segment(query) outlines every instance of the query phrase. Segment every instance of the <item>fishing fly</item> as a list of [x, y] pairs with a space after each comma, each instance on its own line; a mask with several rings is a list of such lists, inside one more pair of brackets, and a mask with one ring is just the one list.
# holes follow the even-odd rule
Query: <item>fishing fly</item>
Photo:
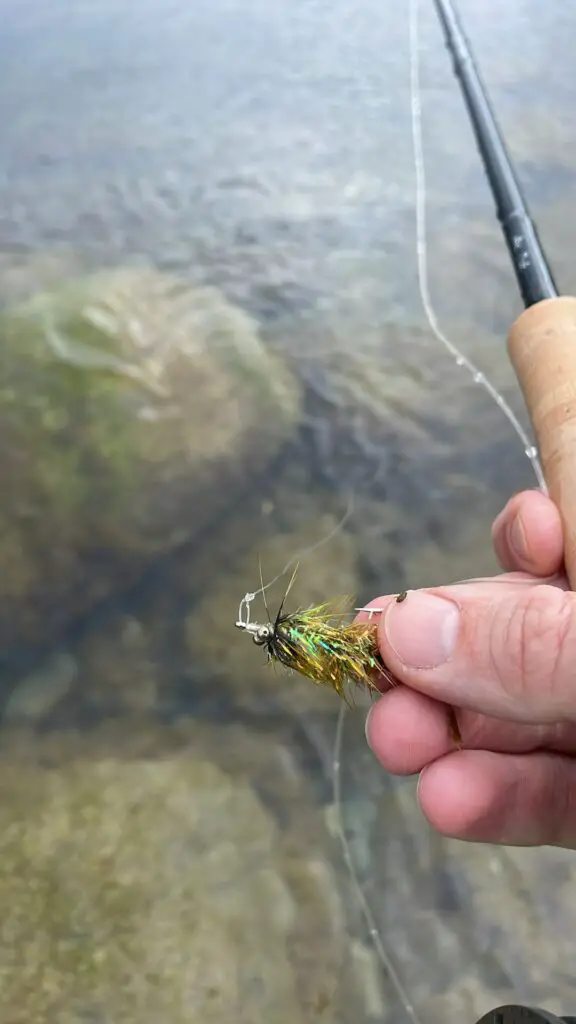
[[[292, 588], [296, 577], [297, 568], [291, 578], [275, 618], [271, 616], [267, 605], [263, 583], [259, 592], [263, 598], [267, 621], [263, 623], [250, 622], [249, 606], [257, 594], [247, 593], [241, 601], [236, 627], [251, 635], [256, 645], [264, 648], [269, 662], [281, 664], [318, 684], [330, 687], [351, 707], [353, 687], [360, 688], [374, 696], [389, 686], [395, 686], [397, 681], [384, 662], [378, 646], [378, 626], [374, 616], [382, 610], [375, 608], [356, 608], [356, 612], [368, 613], [368, 620], [347, 622], [342, 619], [350, 613], [340, 606], [350, 603], [344, 598], [288, 613], [284, 611], [286, 599]], [[448, 732], [457, 747], [461, 747], [462, 741], [455, 710], [448, 707]], [[406, 590], [396, 596], [396, 603], [403, 603], [409, 594]]]
[[293, 573], [277, 613], [272, 618], [267, 605], [264, 585], [261, 589], [267, 620], [264, 624], [250, 622], [250, 603], [256, 594], [247, 594], [240, 603], [237, 627], [252, 636], [255, 644], [265, 649], [269, 662], [281, 664], [318, 684], [330, 687], [350, 705], [352, 688], [359, 687], [371, 693], [381, 692], [384, 683], [394, 685], [394, 678], [385, 665], [378, 648], [377, 625], [370, 615], [368, 621], [346, 622], [348, 600], [343, 598], [292, 612], [285, 612], [285, 604], [296, 577], [297, 567]]

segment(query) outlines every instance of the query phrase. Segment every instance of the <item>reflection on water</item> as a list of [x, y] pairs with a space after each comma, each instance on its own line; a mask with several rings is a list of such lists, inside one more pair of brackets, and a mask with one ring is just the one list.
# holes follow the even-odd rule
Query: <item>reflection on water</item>
[[[234, 626], [239, 598], [258, 585], [258, 559], [268, 580], [303, 551], [294, 600], [304, 605], [343, 593], [358, 597], [493, 571], [488, 524], [511, 490], [532, 484], [527, 460], [497, 409], [439, 350], [424, 326], [415, 282], [406, 4], [294, 3], [138, 4], [138, 12], [112, 4], [56, 0], [47, 7], [4, 0], [1, 52], [5, 81], [0, 103], [4, 132], [0, 166], [0, 293], [3, 360], [0, 384], [3, 498], [0, 547], [1, 853], [5, 885], [0, 1016], [14, 1023], [87, 1021], [406, 1022], [407, 1010], [375, 950], [346, 872], [337, 836], [339, 817], [387, 954], [419, 1019], [470, 1018], [514, 997], [568, 1012], [576, 995], [570, 982], [572, 862], [562, 851], [495, 851], [445, 842], [431, 834], [417, 812], [413, 783], [385, 778], [364, 746], [362, 706], [345, 716], [341, 762], [342, 807], [333, 804], [332, 768], [338, 704], [335, 695], [269, 667]], [[444, 327], [522, 412], [501, 338], [519, 303], [458, 93], [431, 8], [422, 20], [432, 293]], [[573, 240], [565, 212], [575, 190], [573, 92], [568, 47], [576, 17], [567, 4], [461, 2], [461, 6], [562, 286], [571, 289]], [[281, 580], [268, 596], [274, 608], [284, 588]]]

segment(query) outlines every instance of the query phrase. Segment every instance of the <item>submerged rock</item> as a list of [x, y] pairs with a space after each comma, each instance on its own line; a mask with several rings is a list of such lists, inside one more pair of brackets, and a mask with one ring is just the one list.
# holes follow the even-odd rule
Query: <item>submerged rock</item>
[[2, 715], [2, 725], [29, 724], [41, 720], [67, 695], [77, 676], [77, 663], [70, 653], [62, 651], [51, 656], [40, 669], [19, 681], [6, 703]]
[[183, 1023], [232, 1021], [289, 1024], [302, 1020], [285, 943], [296, 912], [289, 891], [273, 868], [274, 827], [249, 791], [209, 763], [184, 756], [171, 761], [105, 760], [94, 764], [80, 760], [60, 769], [38, 770], [3, 766], [1, 783], [0, 848], [4, 889], [0, 1017], [14, 1024], [100, 1020]]
[[[351, 516], [343, 523], [347, 509], [319, 489], [314, 493], [312, 481], [300, 462], [296, 467], [286, 457], [263, 484], [264, 501], [257, 492], [236, 503], [207, 545], [186, 545], [159, 563], [143, 585], [89, 617], [79, 635], [69, 638], [65, 656], [40, 658], [34, 668], [20, 677], [8, 668], [0, 677], [2, 688], [10, 692], [5, 713], [11, 721], [19, 717], [51, 722], [92, 721], [107, 715], [153, 713], [170, 716], [180, 712], [225, 717], [238, 713], [284, 715], [314, 709], [334, 715], [340, 706], [336, 694], [284, 669], [274, 670], [248, 636], [235, 628], [241, 597], [259, 586], [259, 561], [268, 583], [292, 562], [290, 569], [266, 592], [271, 613], [278, 608], [296, 559], [301, 561], [287, 607], [293, 608], [349, 596], [351, 609], [360, 585], [357, 562], [357, 538], [349, 529]], [[72, 663], [77, 667], [68, 689], [60, 686], [60, 669]], [[266, 613], [260, 596], [251, 606], [251, 618], [260, 619]]]
[[[458, 475], [463, 508], [467, 507], [464, 482], [475, 495], [479, 485], [497, 501], [505, 480], [506, 488], [533, 483], [523, 445], [495, 401], [464, 365], [459, 365], [429, 330], [411, 323], [381, 323], [362, 326], [344, 320], [335, 328], [328, 324], [322, 336], [321, 323], [298, 340], [298, 348], [293, 354], [298, 370], [310, 388], [309, 422], [325, 474], [342, 487], [357, 488], [401, 505], [425, 503], [426, 509], [453, 476]], [[527, 420], [518, 388], [501, 339], [462, 328], [448, 331], [460, 350], [478, 366], [523, 422]]]
[[72, 617], [87, 611], [95, 601], [128, 585], [152, 559], [211, 528], [219, 514], [246, 488], [253, 475], [262, 471], [294, 428], [299, 416], [299, 389], [282, 364], [263, 347], [253, 321], [211, 288], [198, 288], [142, 267], [98, 274], [12, 308], [0, 318], [0, 424], [3, 440], [0, 468], [4, 488], [0, 516], [0, 651], [15, 644], [46, 641]]
[[62, 246], [52, 250], [0, 250], [0, 307], [5, 307], [29, 298], [38, 292], [58, 287], [86, 271], [76, 250], [67, 246]]
[[186, 1024], [311, 1024], [319, 1019], [328, 1024], [350, 1019], [364, 1021], [361, 990], [351, 960], [347, 896], [330, 861], [334, 851], [312, 796], [311, 779], [303, 774], [296, 756], [279, 742], [280, 737], [236, 727], [214, 729], [185, 719], [170, 729], [143, 719], [110, 724], [89, 734], [48, 732], [36, 739], [4, 734], [0, 765], [0, 852], [3, 919], [0, 947], [3, 983], [0, 989], [0, 1018], [13, 1024], [75, 1024], [92, 1021]]

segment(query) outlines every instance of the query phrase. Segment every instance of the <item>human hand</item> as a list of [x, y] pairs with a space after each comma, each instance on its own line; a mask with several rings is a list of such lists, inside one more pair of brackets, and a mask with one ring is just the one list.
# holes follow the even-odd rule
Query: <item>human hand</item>
[[[494, 523], [493, 540], [500, 563], [510, 573], [488, 580], [410, 593], [407, 601], [397, 605], [394, 597], [376, 599], [367, 606], [385, 609], [379, 619], [379, 645], [385, 664], [400, 682], [373, 705], [367, 723], [367, 738], [378, 760], [391, 773], [405, 775], [420, 773], [418, 796], [423, 813], [438, 831], [464, 840], [519, 845], [558, 845], [576, 848], [576, 594], [570, 592], [563, 571], [563, 537], [560, 517], [555, 505], [541, 493], [529, 491], [514, 497]], [[464, 750], [453, 751], [444, 701], [456, 707]]]

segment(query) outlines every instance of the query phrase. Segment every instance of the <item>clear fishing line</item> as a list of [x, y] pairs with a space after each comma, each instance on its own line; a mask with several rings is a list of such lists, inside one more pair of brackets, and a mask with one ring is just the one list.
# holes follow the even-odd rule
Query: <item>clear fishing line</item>
[[[415, 174], [415, 207], [416, 251], [419, 292], [422, 304], [431, 332], [459, 367], [463, 368], [477, 385], [484, 389], [506, 418], [522, 444], [523, 450], [530, 463], [539, 487], [546, 494], [547, 488], [537, 450], [506, 400], [485, 375], [442, 331], [432, 304], [429, 286], [426, 205], [426, 178], [423, 141], [420, 68], [419, 19], [419, 0], [408, 0], [410, 95], [411, 125]], [[407, 1016], [413, 1024], [422, 1024], [374, 917], [355, 865], [343, 822], [341, 777], [344, 727], [348, 708], [343, 702], [339, 712], [335, 735], [332, 764], [333, 784], [333, 801], [336, 829], [357, 901], [365, 919], [369, 935], [384, 972], [396, 992]]]

